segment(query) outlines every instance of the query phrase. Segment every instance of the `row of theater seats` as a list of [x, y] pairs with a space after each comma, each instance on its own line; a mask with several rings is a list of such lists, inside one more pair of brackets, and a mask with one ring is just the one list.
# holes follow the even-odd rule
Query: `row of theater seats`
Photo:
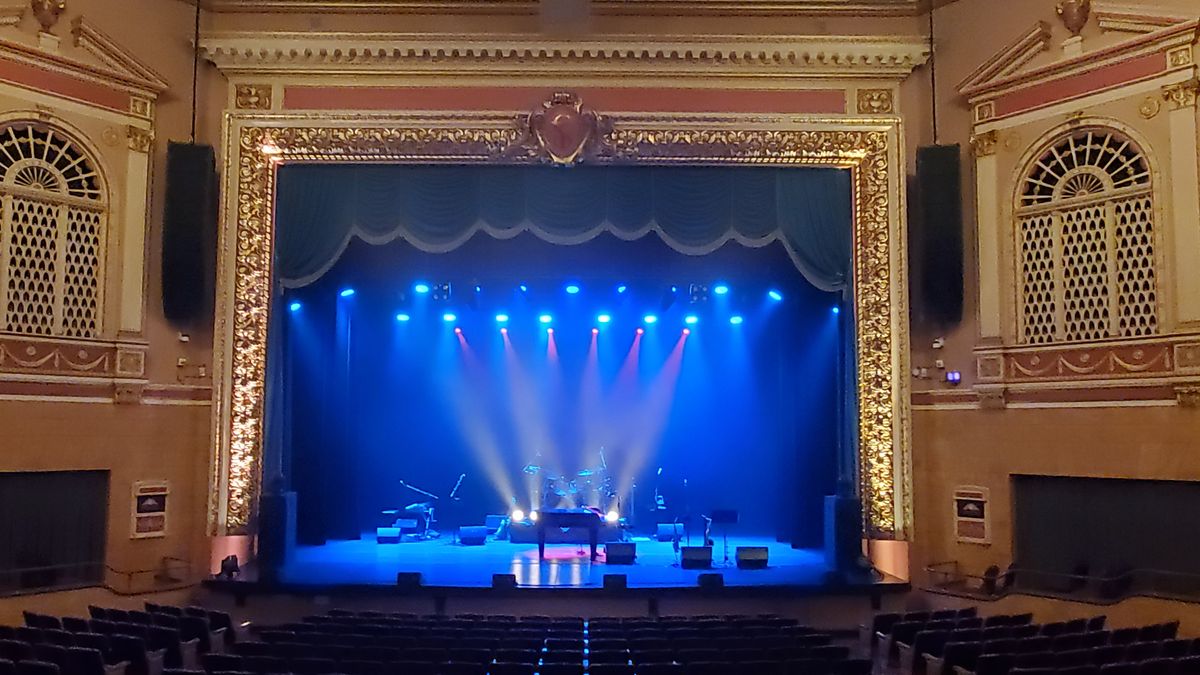
[[1109, 630], [1105, 628], [1106, 617], [1101, 616], [1038, 624], [1027, 614], [978, 617], [973, 609], [915, 613], [876, 615], [871, 625], [871, 654], [880, 667], [912, 675], [1007, 675], [1033, 670], [1042, 675], [1059, 671], [1077, 675], [1190, 675], [1194, 672], [1194, 656], [1200, 655], [1200, 641], [1177, 639], [1178, 621]]
[[241, 674], [352, 675], [648, 675], [782, 675], [799, 672], [808, 675], [870, 675], [870, 660], [850, 658], [850, 647], [833, 643], [833, 637], [788, 619], [767, 616], [691, 617], [644, 619], [483, 616], [433, 617], [411, 616], [373, 612], [360, 614], [335, 610], [326, 615], [310, 616], [297, 623], [252, 628], [258, 640], [238, 642], [229, 654], [204, 656], [205, 672], [211, 675]]
[[161, 675], [164, 669], [189, 667], [198, 664], [201, 655], [221, 651], [235, 642], [231, 621], [227, 614], [200, 609], [146, 604], [146, 612], [90, 607], [91, 618], [58, 617], [30, 612], [24, 612], [25, 627], [0, 626], [0, 675], [19, 673], [26, 675]]

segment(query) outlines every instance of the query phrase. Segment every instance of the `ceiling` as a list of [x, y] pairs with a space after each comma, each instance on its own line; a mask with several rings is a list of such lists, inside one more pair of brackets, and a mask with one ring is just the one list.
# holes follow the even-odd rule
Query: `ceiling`
[[[597, 15], [703, 16], [911, 16], [927, 10], [930, 0], [564, 0], [568, 4], [590, 4], [590, 13]], [[305, 13], [486, 14], [531, 15], [541, 12], [543, 3], [563, 0], [422, 0], [199, 0], [205, 8], [220, 12]], [[949, 0], [934, 0], [938, 5], [947, 4]]]

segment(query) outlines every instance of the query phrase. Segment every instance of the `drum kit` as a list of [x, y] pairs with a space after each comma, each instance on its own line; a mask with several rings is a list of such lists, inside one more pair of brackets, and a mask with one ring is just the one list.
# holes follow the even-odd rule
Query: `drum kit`
[[601, 449], [600, 464], [594, 468], [585, 468], [573, 474], [556, 474], [546, 470], [539, 465], [531, 463], [524, 466], [522, 470], [526, 475], [542, 477], [539, 500], [542, 509], [557, 508], [565, 504], [578, 505], [597, 505], [610, 503], [617, 495], [614, 479], [608, 469]]

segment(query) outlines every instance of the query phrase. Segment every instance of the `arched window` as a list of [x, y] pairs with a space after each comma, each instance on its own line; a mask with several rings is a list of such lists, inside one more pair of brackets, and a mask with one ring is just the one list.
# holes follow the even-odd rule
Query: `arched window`
[[1019, 342], [1033, 344], [1153, 335], [1157, 332], [1154, 205], [1149, 165], [1142, 151], [1132, 141], [1109, 129], [1085, 126], [1058, 138], [1028, 167], [1017, 198], [1016, 229]]
[[77, 144], [55, 128], [35, 122], [16, 122], [0, 127], [0, 203], [3, 209], [0, 224], [0, 330], [20, 334], [90, 338], [101, 335], [107, 206], [98, 169]]

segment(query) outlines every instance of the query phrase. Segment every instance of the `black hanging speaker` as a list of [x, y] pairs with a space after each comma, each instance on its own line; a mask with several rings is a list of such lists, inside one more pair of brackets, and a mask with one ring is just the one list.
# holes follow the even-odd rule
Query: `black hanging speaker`
[[920, 255], [920, 285], [926, 317], [943, 325], [955, 324], [962, 320], [964, 287], [963, 272], [963, 227], [961, 181], [961, 147], [956, 144], [919, 147], [917, 151], [917, 177], [921, 221], [916, 242]]
[[164, 316], [171, 322], [190, 322], [200, 317], [209, 309], [213, 291], [215, 275], [218, 193], [214, 151], [212, 146], [171, 142], [167, 148], [167, 179], [162, 252], [162, 295]]

